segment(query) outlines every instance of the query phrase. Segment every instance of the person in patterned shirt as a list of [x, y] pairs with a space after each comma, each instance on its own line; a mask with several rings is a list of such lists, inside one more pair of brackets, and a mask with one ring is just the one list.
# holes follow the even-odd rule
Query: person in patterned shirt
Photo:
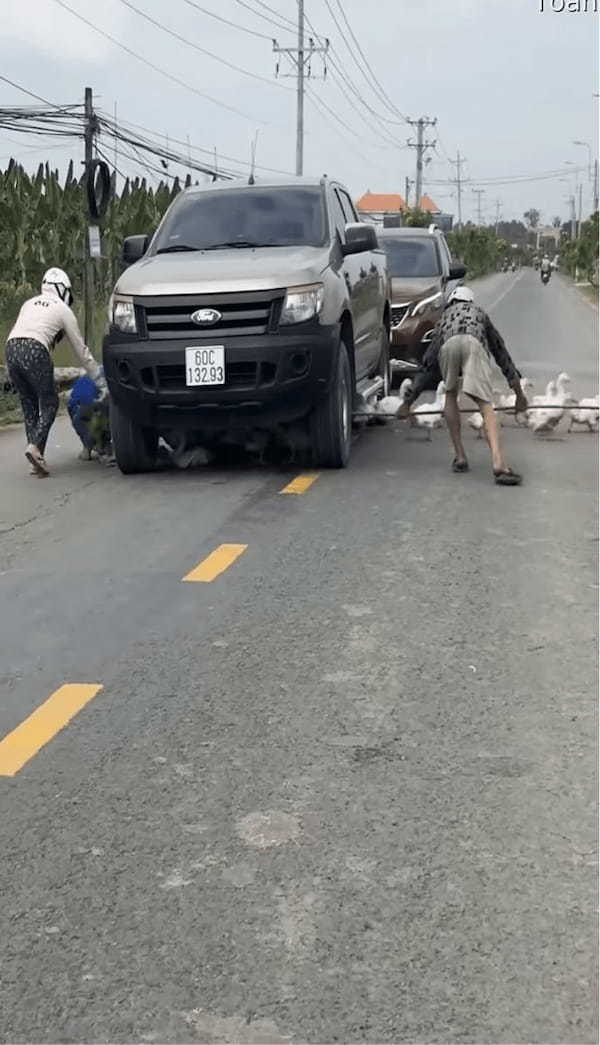
[[492, 457], [494, 480], [499, 485], [520, 485], [522, 477], [507, 465], [501, 445], [498, 425], [492, 401], [493, 358], [516, 395], [515, 413], [523, 413], [528, 405], [521, 387], [521, 375], [514, 363], [501, 336], [484, 310], [475, 304], [473, 293], [468, 287], [460, 286], [455, 289], [435, 329], [410, 393], [398, 413], [398, 418], [407, 419], [410, 415], [410, 408], [423, 391], [436, 388], [443, 379], [446, 390], [444, 411], [455, 453], [452, 470], [459, 473], [467, 472], [469, 467], [462, 440], [458, 396], [461, 382], [464, 393], [474, 400], [483, 417], [484, 429]]

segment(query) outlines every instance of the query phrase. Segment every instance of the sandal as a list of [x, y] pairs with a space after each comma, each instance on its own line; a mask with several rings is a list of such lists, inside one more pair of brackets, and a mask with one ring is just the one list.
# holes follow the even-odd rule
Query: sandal
[[494, 470], [494, 480], [497, 485], [506, 486], [517, 486], [522, 484], [522, 476], [511, 469], [508, 468], [500, 471]]
[[455, 473], [465, 473], [469, 471], [469, 465], [466, 459], [461, 461], [456, 458], [452, 462], [452, 471]]

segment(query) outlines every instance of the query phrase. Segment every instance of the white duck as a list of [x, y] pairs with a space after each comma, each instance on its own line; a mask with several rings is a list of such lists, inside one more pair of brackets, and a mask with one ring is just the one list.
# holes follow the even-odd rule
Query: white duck
[[436, 397], [434, 401], [423, 403], [413, 409], [410, 415], [411, 424], [416, 426], [425, 428], [427, 431], [428, 441], [432, 439], [431, 433], [433, 429], [442, 427], [442, 415], [445, 403], [445, 385], [443, 381], [438, 384], [436, 392]]
[[[484, 430], [483, 417], [480, 411], [476, 411], [469, 415], [466, 423], [478, 433], [478, 438], [482, 438]], [[503, 404], [501, 402], [504, 397], [498, 390], [494, 389], [492, 393], [492, 402], [495, 408]], [[502, 414], [498, 414], [498, 419], [501, 423]]]
[[399, 388], [398, 396], [387, 396], [378, 401], [376, 408], [376, 412], [383, 415], [394, 417], [400, 408], [404, 403], [413, 385], [411, 378], [405, 378], [402, 382]]
[[[509, 410], [515, 407], [516, 398], [516, 394], [512, 389], [509, 393], [499, 395], [496, 406]], [[534, 388], [533, 382], [527, 378], [521, 378], [520, 382], [522, 390], [527, 399]], [[520, 425], [526, 425], [528, 420], [521, 415], [515, 415], [516, 423]], [[503, 423], [504, 413], [499, 415], [501, 425]]]
[[[568, 432], [572, 431], [574, 425], [578, 425], [587, 427], [588, 431], [593, 433], [598, 431], [600, 415], [600, 396], [596, 396], [582, 399], [570, 413], [570, 422]], [[597, 409], [581, 409], [584, 408], [593, 408]]]
[[564, 416], [566, 406], [570, 401], [570, 378], [567, 373], [561, 372], [556, 380], [548, 383], [544, 397], [534, 397], [531, 406], [551, 404], [547, 409], [540, 409], [528, 411], [528, 425], [532, 432], [539, 434], [549, 433], [555, 430]]

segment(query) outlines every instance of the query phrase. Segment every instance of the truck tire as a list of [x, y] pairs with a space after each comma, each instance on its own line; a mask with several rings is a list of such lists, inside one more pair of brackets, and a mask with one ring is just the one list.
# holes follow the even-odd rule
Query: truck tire
[[338, 350], [334, 373], [327, 395], [317, 404], [310, 418], [310, 439], [313, 459], [316, 466], [323, 468], [344, 468], [348, 463], [351, 445], [353, 388], [352, 371], [346, 345], [341, 341]]
[[123, 412], [115, 402], [111, 400], [110, 407], [110, 424], [114, 452], [118, 467], [123, 474], [133, 474], [151, 471], [155, 467], [158, 447], [158, 435], [150, 429], [144, 429]]

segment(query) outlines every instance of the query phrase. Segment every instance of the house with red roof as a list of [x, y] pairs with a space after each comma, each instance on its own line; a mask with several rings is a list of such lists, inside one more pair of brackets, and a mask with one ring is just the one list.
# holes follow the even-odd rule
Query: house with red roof
[[[369, 190], [357, 201], [356, 206], [360, 216], [376, 222], [383, 222], [384, 218], [393, 215], [399, 217], [407, 208], [406, 201], [402, 195], [395, 193], [374, 193]], [[437, 215], [441, 213], [440, 209], [434, 201], [427, 195], [422, 195], [419, 208], [433, 215]]]

